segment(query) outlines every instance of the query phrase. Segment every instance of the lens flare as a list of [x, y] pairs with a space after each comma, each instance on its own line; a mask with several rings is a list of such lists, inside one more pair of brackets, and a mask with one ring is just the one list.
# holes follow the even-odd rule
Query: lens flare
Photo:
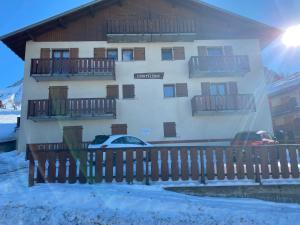
[[298, 26], [293, 26], [287, 29], [282, 38], [282, 42], [288, 47], [299, 47], [300, 45], [300, 25], [296, 25]]

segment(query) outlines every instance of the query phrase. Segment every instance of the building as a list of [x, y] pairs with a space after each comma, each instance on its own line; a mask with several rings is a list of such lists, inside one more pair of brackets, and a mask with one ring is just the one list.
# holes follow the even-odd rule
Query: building
[[300, 137], [300, 73], [295, 73], [295, 74], [273, 83], [269, 87], [269, 99], [271, 108], [273, 124], [274, 129], [276, 137], [282, 142], [286, 142], [299, 143]]
[[4, 43], [25, 61], [24, 90], [20, 132], [18, 146], [19, 150], [25, 149], [25, 145], [31, 143], [60, 143], [64, 141], [91, 141], [97, 134], [131, 134], [156, 144], [186, 144], [225, 141], [231, 139], [237, 131], [262, 129], [272, 132], [272, 123], [268, 101], [265, 91], [264, 68], [262, 64], [260, 52], [266, 45], [280, 34], [279, 30], [195, 0], [103, 0], [93, 2], [12, 33], [0, 38]]

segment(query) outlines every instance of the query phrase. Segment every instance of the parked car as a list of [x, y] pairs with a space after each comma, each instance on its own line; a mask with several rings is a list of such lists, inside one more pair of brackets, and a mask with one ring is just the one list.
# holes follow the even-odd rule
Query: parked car
[[[126, 150], [127, 148], [144, 147], [152, 147], [152, 145], [144, 141], [143, 141], [136, 137], [127, 135], [97, 135], [93, 141], [88, 147], [89, 149], [110, 148], [115, 148], [122, 149]], [[123, 160], [127, 159], [126, 158], [126, 153], [124, 150], [123, 156]], [[134, 151], [133, 156], [134, 161], [136, 158], [136, 154]], [[106, 158], [106, 153], [104, 153], [103, 160], [107, 159]], [[143, 154], [144, 159], [146, 159], [146, 152], [144, 152], [144, 156]], [[116, 156], [114, 154], [114, 162]], [[150, 158], [150, 153], [149, 156]]]
[[246, 132], [241, 132], [237, 133], [231, 143], [232, 146], [252, 146], [267, 145], [278, 144], [278, 143], [268, 132], [264, 131], [244, 131]]
[[136, 137], [127, 135], [97, 135], [93, 141], [88, 147], [89, 149], [106, 148], [121, 148], [140, 147], [152, 147], [152, 145], [144, 141], [143, 141]]

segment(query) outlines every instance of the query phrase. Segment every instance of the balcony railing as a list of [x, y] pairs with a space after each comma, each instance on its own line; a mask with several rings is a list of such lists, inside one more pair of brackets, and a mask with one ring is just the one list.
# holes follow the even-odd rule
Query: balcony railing
[[191, 41], [195, 40], [197, 31], [197, 27], [195, 21], [191, 19], [185, 19], [169, 17], [160, 17], [157, 19], [148, 19], [150, 18], [143, 19], [139, 18], [131, 19], [108, 20], [106, 23], [106, 28], [107, 32], [108, 42], [136, 42], [140, 41], [145, 42], [172, 41]]
[[31, 76], [39, 81], [47, 80], [45, 81], [62, 80], [86, 80], [90, 79], [95, 80], [115, 80], [115, 61], [112, 59], [107, 59], [85, 58], [74, 58], [70, 59], [32, 59], [31, 64]]
[[275, 106], [271, 108], [272, 116], [280, 116], [289, 113], [294, 112], [300, 110], [300, 107], [297, 106], [297, 99], [295, 98], [291, 98], [284, 104], [280, 104], [282, 105]]
[[255, 102], [254, 96], [249, 94], [242, 94], [238, 95], [216, 96], [194, 96], [191, 101], [192, 105], [192, 110], [193, 116], [198, 115], [215, 112], [220, 113], [225, 112], [252, 112], [256, 111]]
[[190, 19], [185, 19], [171, 18], [165, 17], [167, 18], [149, 19], [137, 19], [139, 18], [134, 19], [114, 20], [109, 20], [106, 22], [107, 26], [107, 34], [151, 34], [156, 33], [160, 34], [167, 33], [196, 33], [196, 25], [194, 20]]
[[28, 105], [28, 118], [35, 121], [52, 120], [61, 120], [84, 119], [112, 119], [116, 118], [116, 100], [108, 98], [84, 98], [80, 99], [65, 99], [37, 100], [29, 100]]
[[250, 71], [249, 58], [245, 55], [237, 55], [235, 56], [192, 56], [189, 62], [189, 71], [190, 77], [194, 77], [215, 76], [242, 76]]

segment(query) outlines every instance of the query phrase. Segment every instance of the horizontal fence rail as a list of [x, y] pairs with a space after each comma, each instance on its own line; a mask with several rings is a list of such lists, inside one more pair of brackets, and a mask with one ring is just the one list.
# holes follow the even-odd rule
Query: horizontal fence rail
[[111, 149], [82, 149], [83, 146], [88, 147], [87, 143], [77, 146], [67, 147], [63, 144], [33, 145], [27, 145], [27, 158], [29, 161], [29, 184], [31, 187], [35, 183], [42, 183], [46, 182], [53, 183], [77, 183], [124, 182], [143, 182], [148, 183], [158, 181], [183, 181], [192, 180], [204, 183], [208, 180], [242, 180], [249, 179], [259, 182], [263, 179], [278, 179], [299, 178], [300, 154], [299, 149], [299, 145], [285, 145], [250, 147], [199, 147], [195, 146], [185, 147], [163, 147], [141, 148]]
[[32, 59], [31, 64], [31, 76], [42, 75], [55, 75], [59, 74], [64, 75], [96, 75], [111, 74], [115, 77], [115, 61], [112, 59], [85, 58], [84, 58], [73, 58], [69, 59]]
[[94, 116], [99, 116], [109, 114], [116, 115], [116, 100], [111, 98], [83, 98], [81, 99], [65, 99], [31, 100], [28, 101], [28, 118], [33, 117], [52, 117], [59, 116], [72, 117], [89, 116], [93, 117]]
[[198, 72], [238, 72], [245, 73], [250, 71], [250, 67], [249, 60], [248, 56], [244, 55], [238, 55], [234, 56], [192, 56], [189, 61], [189, 68], [190, 74], [192, 74]]
[[191, 101], [192, 103], [192, 109], [193, 115], [194, 115], [199, 112], [199, 113], [207, 111], [209, 112], [216, 111], [255, 111], [256, 109], [254, 96], [250, 94], [242, 94], [238, 95], [234, 95], [216, 96], [203, 96], [205, 95], [194, 96]]
[[196, 33], [196, 25], [194, 20], [188, 19], [169, 18], [149, 19], [142, 19], [137, 18], [133, 19], [111, 20], [106, 21], [107, 30], [107, 34], [149, 34], [178, 33]]

